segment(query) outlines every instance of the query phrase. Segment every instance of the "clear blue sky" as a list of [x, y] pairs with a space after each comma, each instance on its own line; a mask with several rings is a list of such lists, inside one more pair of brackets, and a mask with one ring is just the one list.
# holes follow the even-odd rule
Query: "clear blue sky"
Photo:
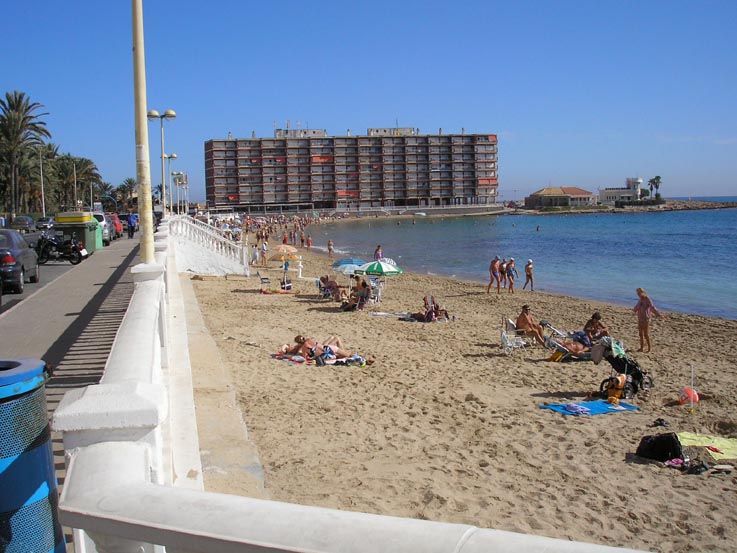
[[[499, 134], [500, 192], [505, 198], [520, 197], [543, 186], [577, 186], [594, 191], [599, 187], [623, 185], [626, 176], [663, 177], [663, 195], [737, 195], [737, 1], [721, 1], [435, 1], [263, 1], [223, 0], [219, 2], [144, 0], [149, 109], [175, 109], [178, 119], [165, 126], [167, 150], [180, 156], [171, 169], [189, 172], [192, 199], [204, 199], [204, 142], [214, 137], [272, 135], [274, 120], [282, 128], [287, 119], [337, 134], [365, 132], [365, 128], [395, 125], [417, 127], [423, 132], [486, 132]], [[26, 0], [4, 4], [0, 28], [5, 48], [0, 58], [0, 93], [19, 89], [46, 106], [48, 128], [63, 151], [95, 160], [105, 180], [116, 185], [135, 174], [130, 1], [77, 0], [72, 2]], [[152, 184], [160, 182], [158, 126], [150, 125]]]

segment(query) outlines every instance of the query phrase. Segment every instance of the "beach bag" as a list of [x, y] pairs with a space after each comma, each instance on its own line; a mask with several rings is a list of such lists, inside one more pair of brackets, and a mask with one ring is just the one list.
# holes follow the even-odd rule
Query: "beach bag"
[[644, 436], [641, 440], [636, 452], [637, 456], [662, 462], [678, 458], [683, 458], [683, 451], [679, 440], [675, 433], [667, 433], [665, 434]]

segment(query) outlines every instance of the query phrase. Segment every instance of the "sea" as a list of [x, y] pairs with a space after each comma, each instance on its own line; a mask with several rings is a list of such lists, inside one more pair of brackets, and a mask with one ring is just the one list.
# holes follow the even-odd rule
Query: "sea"
[[[466, 217], [419, 217], [398, 220], [366, 217], [350, 222], [331, 223], [311, 228], [315, 247], [325, 249], [328, 239], [334, 240], [337, 256], [356, 257], [371, 260], [377, 245], [404, 270], [488, 284], [488, 267], [492, 257], [514, 258], [521, 278], [518, 287], [524, 283], [524, 266], [528, 259], [534, 259], [536, 291], [593, 299], [623, 305], [634, 305], [637, 300], [635, 288], [644, 287], [659, 309], [737, 320], [737, 208], [724, 209], [628, 213], [472, 216]], [[737, 202], [737, 196], [689, 198], [704, 201]]]

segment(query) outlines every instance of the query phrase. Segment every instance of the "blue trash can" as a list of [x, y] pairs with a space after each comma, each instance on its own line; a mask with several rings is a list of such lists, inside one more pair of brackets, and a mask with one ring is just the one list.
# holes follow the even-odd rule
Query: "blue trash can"
[[0, 491], [0, 550], [7, 553], [34, 552], [45, 553], [49, 552], [64, 553], [66, 548], [57, 510], [58, 502], [58, 492], [50, 438], [50, 431], [45, 394], [45, 384], [48, 374], [45, 361], [33, 359], [0, 359]]

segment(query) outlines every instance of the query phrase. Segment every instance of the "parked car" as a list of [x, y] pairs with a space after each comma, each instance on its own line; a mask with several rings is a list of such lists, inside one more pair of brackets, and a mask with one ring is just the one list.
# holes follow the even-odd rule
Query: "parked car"
[[53, 227], [55, 221], [55, 217], [43, 217], [36, 220], [36, 225], [37, 229], [47, 230]]
[[109, 218], [103, 213], [96, 212], [92, 215], [98, 222], [102, 229], [102, 237], [103, 245], [106, 246], [110, 245], [112, 238], [112, 224]]
[[3, 288], [9, 288], [18, 293], [23, 292], [26, 275], [28, 275], [29, 281], [33, 283], [39, 282], [40, 276], [40, 271], [36, 252], [18, 231], [7, 229], [0, 229], [0, 278]]
[[113, 213], [108, 213], [107, 215], [110, 219], [112, 223], [114, 231], [115, 239], [119, 238], [123, 236], [123, 225], [120, 219], [117, 214]]
[[128, 214], [126, 213], [120, 213], [119, 212], [118, 217], [122, 224], [124, 233], [125, 232], [127, 232], [128, 222]]
[[9, 227], [22, 233], [36, 232], [36, 226], [32, 218], [28, 216], [16, 216]]

